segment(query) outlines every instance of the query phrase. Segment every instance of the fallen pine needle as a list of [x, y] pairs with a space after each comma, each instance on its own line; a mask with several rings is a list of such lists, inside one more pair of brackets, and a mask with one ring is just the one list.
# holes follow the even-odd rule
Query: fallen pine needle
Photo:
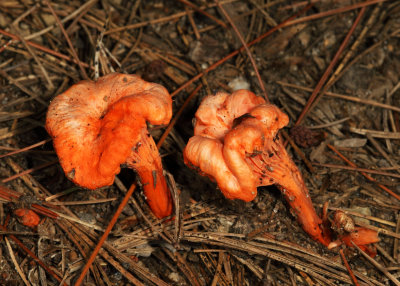
[[13, 261], [15, 268], [19, 274], [22, 280], [24, 281], [25, 285], [31, 285], [27, 279], [25, 275], [21, 269], [17, 261], [16, 260], [14, 253], [7, 237], [4, 238], [8, 248], [11, 259]]
[[384, 267], [371, 257], [365, 252], [361, 249], [353, 242], [352, 241], [353, 246], [359, 250], [359, 251], [364, 257], [365, 258], [379, 270], [389, 279], [395, 284], [395, 285], [400, 286], [400, 282]]
[[343, 252], [343, 249], [339, 249], [341, 250], [339, 251], [344, 264], [351, 278], [351, 281], [352, 279], [354, 285], [359, 286], [359, 284], [356, 277], [355, 276], [349, 265], [347, 260]]

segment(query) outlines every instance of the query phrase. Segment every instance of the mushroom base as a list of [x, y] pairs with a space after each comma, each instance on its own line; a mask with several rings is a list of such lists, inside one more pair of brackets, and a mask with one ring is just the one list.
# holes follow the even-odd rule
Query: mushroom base
[[132, 150], [130, 155], [127, 159], [126, 163], [128, 166], [136, 171], [140, 179], [146, 199], [152, 211], [157, 218], [162, 218], [171, 215], [173, 207], [171, 195], [164, 176], [163, 171], [162, 164], [157, 147], [153, 139], [145, 129], [142, 129], [141, 139], [137, 145]]

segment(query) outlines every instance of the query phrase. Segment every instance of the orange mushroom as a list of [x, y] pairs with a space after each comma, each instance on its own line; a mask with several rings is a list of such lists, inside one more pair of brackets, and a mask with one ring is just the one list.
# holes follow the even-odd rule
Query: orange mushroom
[[21, 208], [14, 210], [14, 214], [19, 217], [20, 220], [23, 225], [33, 228], [37, 226], [38, 225], [40, 221], [40, 217], [33, 211], [29, 209]]
[[62, 167], [68, 178], [78, 185], [90, 189], [94, 189], [112, 184], [115, 176], [120, 172], [120, 166], [125, 165], [136, 170], [143, 185], [144, 193], [153, 212], [158, 218], [169, 216], [172, 212], [172, 199], [165, 180], [161, 160], [155, 142], [147, 130], [146, 122], [155, 125], [167, 124], [170, 120], [172, 115], [172, 100], [167, 90], [160, 85], [147, 82], [135, 75], [113, 73], [100, 78], [97, 82], [89, 81], [82, 81], [74, 85], [54, 99], [49, 106], [46, 122], [46, 129], [53, 139], [53, 143]]
[[356, 227], [354, 222], [352, 218], [348, 215], [342, 211], [337, 210], [334, 214], [331, 228], [332, 227], [338, 235], [337, 239], [329, 244], [328, 247], [330, 249], [337, 247], [343, 244], [350, 247], [353, 247], [353, 243], [359, 247], [373, 257], [376, 255], [376, 248], [370, 244], [379, 242], [380, 240], [376, 231], [369, 229], [361, 227]]
[[196, 113], [195, 120], [194, 135], [189, 141], [184, 151], [184, 160], [188, 166], [199, 169], [201, 174], [206, 175], [215, 180], [225, 196], [230, 199], [253, 200], [257, 194], [257, 187], [276, 184], [283, 194], [302, 227], [312, 238], [327, 246], [331, 243], [330, 231], [322, 220], [316, 213], [300, 172], [286, 151], [277, 134], [279, 130], [288, 124], [290, 118], [277, 107], [270, 104], [266, 104], [264, 99], [247, 90], [239, 90], [231, 94], [219, 93], [205, 97]]

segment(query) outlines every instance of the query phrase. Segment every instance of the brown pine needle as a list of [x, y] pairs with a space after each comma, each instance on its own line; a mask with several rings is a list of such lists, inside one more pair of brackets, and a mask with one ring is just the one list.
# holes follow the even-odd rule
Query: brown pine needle
[[353, 242], [352, 241], [353, 246], [358, 249], [358, 250], [364, 257], [365, 258], [379, 270], [390, 280], [397, 286], [400, 286], [400, 282], [384, 267], [371, 257], [365, 252], [361, 249]]
[[252, 64], [255, 73], [259, 82], [260, 87], [263, 93], [263, 96], [266, 101], [269, 102], [268, 96], [263, 82], [259, 73], [258, 69], [251, 52], [248, 46], [240, 32], [237, 28], [235, 24], [232, 19], [223, 7], [218, 1], [219, 0], [215, 0], [215, 1], [220, 9], [225, 18], [226, 18], [232, 27], [236, 34], [240, 40]]
[[341, 250], [339, 251], [344, 264], [354, 285], [356, 286], [360, 286], [359, 285], [358, 281], [350, 267], [350, 266], [344, 254], [343, 249], [339, 249]]

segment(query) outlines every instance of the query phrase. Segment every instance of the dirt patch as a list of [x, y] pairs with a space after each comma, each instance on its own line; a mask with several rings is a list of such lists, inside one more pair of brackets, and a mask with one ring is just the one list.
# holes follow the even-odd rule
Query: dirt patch
[[[100, 67], [100, 76], [114, 71], [139, 75], [147, 80], [161, 84], [173, 95], [173, 114], [179, 117], [160, 148], [165, 171], [171, 174], [179, 191], [179, 223], [155, 220], [139, 187], [123, 211], [85, 280], [87, 285], [351, 285], [352, 281], [337, 247], [330, 250], [310, 238], [299, 225], [279, 191], [273, 186], [259, 188], [257, 198], [248, 203], [226, 199], [211, 180], [188, 168], [183, 161], [182, 151], [193, 132], [192, 119], [203, 97], [221, 91], [231, 92], [238, 87], [248, 87], [258, 95], [264, 96], [263, 85], [269, 100], [290, 116], [290, 122], [284, 132], [292, 133], [299, 150], [289, 144], [287, 148], [302, 173], [317, 212], [321, 213], [323, 203], [329, 202], [329, 220], [336, 209], [348, 211], [358, 225], [378, 230], [380, 239], [374, 265], [356, 249], [343, 247], [343, 253], [360, 285], [397, 285], [400, 258], [398, 245], [400, 182], [400, 93], [399, 89], [400, 51], [400, 3], [396, 1], [314, 1], [307, 7], [307, 1], [219, 1], [249, 46], [255, 69], [238, 36], [216, 3], [207, 1], [62, 1], [42, 2], [3, 0], [0, 4], [0, 180], [8, 188], [0, 191], [0, 285], [22, 285], [24, 278], [33, 285], [60, 285], [61, 280], [70, 286], [74, 283], [129, 186], [138, 181], [132, 169], [123, 169], [116, 184], [93, 191], [76, 187], [64, 174], [44, 126], [47, 108], [53, 98], [82, 79], [95, 79], [95, 65]], [[25, 227], [13, 212], [20, 207], [42, 209], [40, 226], [34, 228]], [[166, 128], [150, 126], [151, 133], [157, 143]], [[62, 23], [63, 31], [59, 28], [54, 13]]]

